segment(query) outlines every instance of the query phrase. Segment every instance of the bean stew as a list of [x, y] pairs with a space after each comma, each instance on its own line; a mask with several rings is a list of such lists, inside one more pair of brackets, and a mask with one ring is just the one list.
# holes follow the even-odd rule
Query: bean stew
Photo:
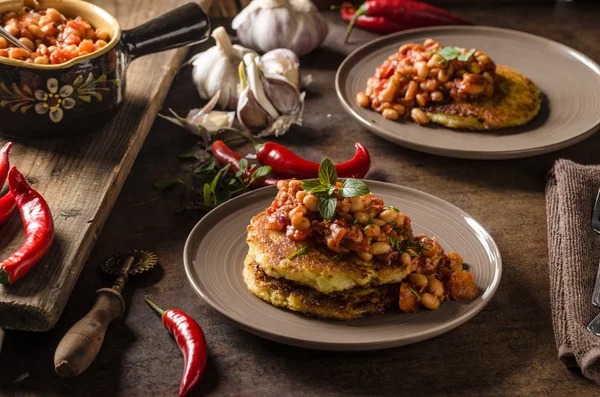
[[107, 45], [111, 38], [108, 31], [93, 28], [89, 22], [78, 16], [74, 18], [69, 18], [53, 8], [43, 9], [34, 9], [25, 7], [17, 12], [8, 12], [1, 15], [1, 23], [6, 30], [21, 41], [31, 52], [15, 46], [4, 38], [0, 36], [0, 56], [37, 64], [61, 64], [77, 57], [92, 53]]

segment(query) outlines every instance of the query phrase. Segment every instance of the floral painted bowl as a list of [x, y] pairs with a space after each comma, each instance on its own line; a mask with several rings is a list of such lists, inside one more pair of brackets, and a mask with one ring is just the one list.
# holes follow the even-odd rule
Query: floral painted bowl
[[[203, 41], [209, 37], [210, 29], [209, 19], [198, 4], [190, 3], [130, 30], [122, 30], [117, 20], [101, 8], [81, 0], [39, 0], [40, 8], [54, 8], [69, 17], [80, 16], [91, 23], [94, 28], [100, 28], [110, 33], [111, 39], [106, 46], [96, 51], [61, 64], [40, 65], [4, 57], [0, 58], [0, 134], [16, 138], [59, 138], [84, 133], [97, 128], [109, 119], [123, 101], [126, 82], [126, 69], [131, 61], [141, 56]], [[22, 0], [0, 1], [0, 14], [21, 9], [24, 4]]]

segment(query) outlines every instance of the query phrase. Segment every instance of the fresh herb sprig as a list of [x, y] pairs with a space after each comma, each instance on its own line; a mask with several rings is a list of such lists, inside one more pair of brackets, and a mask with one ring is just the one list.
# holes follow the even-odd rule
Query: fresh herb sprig
[[422, 300], [422, 298], [413, 288], [409, 286], [409, 290], [420, 300]]
[[456, 59], [460, 61], [468, 61], [472, 55], [473, 56], [476, 51], [475, 49], [471, 49], [468, 53], [462, 53], [460, 49], [456, 47], [452, 46], [448, 46], [436, 52], [438, 55], [442, 56], [445, 60], [450, 61]]
[[[334, 165], [328, 158], [324, 158], [320, 165], [317, 179], [308, 180], [301, 185], [303, 189], [317, 196], [318, 200], [318, 206], [320, 214], [326, 219], [331, 219], [335, 213], [337, 203], [336, 190], [336, 184], [338, 181], [337, 172]], [[358, 197], [370, 193], [370, 189], [363, 181], [351, 178], [342, 180], [342, 187], [338, 189], [338, 194], [342, 197]]]
[[307, 245], [300, 248], [300, 249], [291, 254], [287, 256], [287, 259], [291, 260], [292, 259], [295, 257], [303, 254], [308, 250], [309, 246]]
[[[213, 137], [203, 142], [198, 142], [198, 146], [194, 152], [179, 154], [178, 158], [184, 161], [188, 161], [187, 172], [181, 177], [156, 181], [153, 186], [158, 190], [163, 191], [178, 186], [183, 187], [182, 204], [181, 211], [194, 210], [206, 212], [235, 196], [247, 192], [254, 181], [266, 175], [271, 171], [271, 167], [267, 166], [250, 165], [246, 159], [241, 159], [239, 163], [240, 171], [234, 173], [229, 171], [230, 165], [219, 166], [209, 149], [213, 139], [222, 139], [221, 135], [228, 131], [223, 130]], [[245, 176], [251, 174], [250, 179]]]

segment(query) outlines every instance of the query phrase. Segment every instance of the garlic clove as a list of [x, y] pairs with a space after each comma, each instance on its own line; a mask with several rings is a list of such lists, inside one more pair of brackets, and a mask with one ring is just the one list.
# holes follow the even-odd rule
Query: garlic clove
[[234, 122], [235, 116], [235, 112], [213, 111], [201, 117], [198, 125], [202, 127], [210, 133], [213, 134], [224, 128], [230, 128]]
[[[271, 118], [276, 119], [279, 115], [275, 107], [271, 103], [267, 97], [262, 82], [260, 70], [256, 62], [257, 56], [250, 54], [246, 54], [244, 57], [244, 63], [246, 67], [246, 74], [248, 81], [248, 86], [257, 102], [266, 112]], [[239, 101], [238, 106], [239, 108]]]
[[239, 120], [245, 128], [252, 132], [258, 132], [268, 127], [269, 123], [269, 116], [258, 103], [252, 92], [248, 86], [239, 96], [237, 111], [237, 116]]
[[270, 76], [263, 76], [262, 79], [263, 86], [267, 97], [280, 114], [292, 114], [297, 112], [300, 107], [300, 94], [296, 87], [290, 83], [287, 79], [276, 75]]
[[300, 79], [299, 74], [299, 69], [300, 63], [296, 54], [290, 50], [281, 48], [279, 49], [271, 50], [260, 57], [260, 62], [261, 68], [265, 74], [269, 74], [271, 75], [275, 74], [284, 76], [291, 83], [297, 88], [299, 88]]
[[213, 134], [224, 128], [228, 128], [232, 126], [235, 118], [235, 112], [225, 112], [213, 110], [220, 98], [221, 91], [218, 91], [202, 109], [193, 109], [189, 111], [187, 117], [181, 117], [171, 109], [168, 110], [175, 116], [171, 117], [160, 114], [157, 114], [163, 118], [190, 131], [193, 135], [204, 136], [205, 131]]

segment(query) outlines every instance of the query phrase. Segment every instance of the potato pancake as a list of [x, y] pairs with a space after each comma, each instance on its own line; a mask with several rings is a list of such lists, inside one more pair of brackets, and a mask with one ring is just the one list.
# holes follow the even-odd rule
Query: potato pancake
[[[347, 290], [361, 286], [377, 285], [400, 282], [412, 271], [406, 266], [397, 261], [387, 265], [378, 262], [374, 260], [366, 262], [354, 255], [347, 255], [339, 256], [329, 250], [327, 246], [314, 244], [310, 239], [306, 241], [295, 241], [288, 238], [284, 232], [268, 228], [268, 213], [264, 211], [254, 217], [248, 227], [247, 242], [249, 246], [249, 254], [253, 257], [260, 268], [270, 277], [287, 279], [313, 288], [322, 293], [328, 293]], [[307, 241], [309, 247], [304, 253], [288, 260], [290, 255], [307, 245]]]
[[243, 277], [248, 289], [259, 298], [277, 307], [282, 307], [311, 316], [343, 320], [347, 320], [380, 313], [397, 305], [399, 290], [399, 284], [391, 284], [370, 288], [357, 287], [347, 291], [328, 294], [323, 294], [312, 289], [286, 280], [269, 277], [258, 265], [251, 255], [248, 255], [244, 263]]
[[498, 65], [496, 69], [497, 82], [495, 91], [493, 96], [475, 101], [453, 101], [447, 104], [434, 104], [426, 108], [426, 113], [432, 122], [454, 129], [465, 129], [482, 131], [487, 130], [493, 130], [524, 125], [538, 115], [541, 107], [541, 93], [538, 87], [530, 80], [510, 67]]

